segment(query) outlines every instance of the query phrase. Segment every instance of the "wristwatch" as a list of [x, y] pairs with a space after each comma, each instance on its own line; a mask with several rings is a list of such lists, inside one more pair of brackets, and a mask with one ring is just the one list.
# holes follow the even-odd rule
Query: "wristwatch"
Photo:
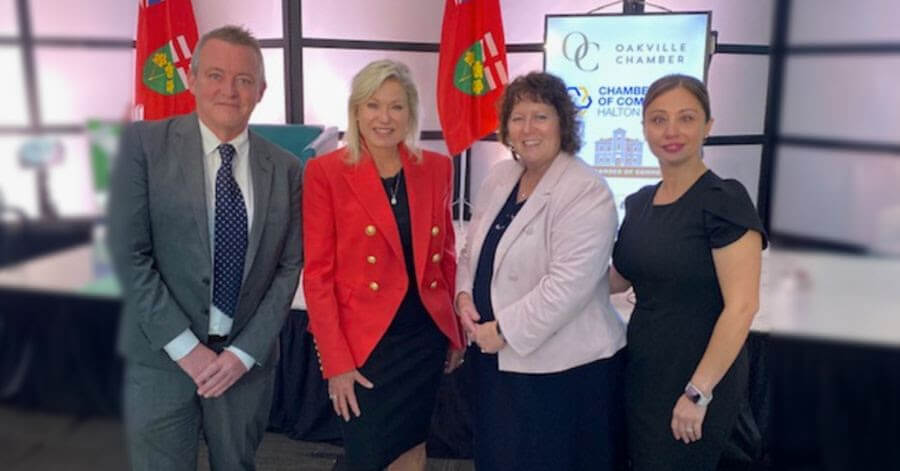
[[685, 396], [692, 402], [697, 405], [701, 407], [705, 407], [711, 402], [713, 398], [713, 394], [706, 395], [698, 388], [690, 382], [685, 386], [684, 392]]

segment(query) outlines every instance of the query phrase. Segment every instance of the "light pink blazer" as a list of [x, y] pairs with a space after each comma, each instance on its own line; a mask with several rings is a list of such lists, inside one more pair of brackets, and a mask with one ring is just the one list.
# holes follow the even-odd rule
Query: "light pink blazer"
[[[625, 325], [609, 301], [608, 270], [618, 221], [613, 196], [604, 178], [578, 158], [562, 153], [555, 159], [527, 201], [507, 228], [497, 247], [491, 289], [493, 310], [508, 343], [499, 353], [499, 370], [529, 373], [547, 373], [556, 372], [612, 356], [625, 345]], [[492, 223], [523, 171], [522, 164], [513, 160], [505, 160], [494, 166], [482, 186], [475, 201], [473, 217], [467, 229], [466, 244], [458, 260], [457, 292], [472, 292], [472, 284], [483, 242]]]

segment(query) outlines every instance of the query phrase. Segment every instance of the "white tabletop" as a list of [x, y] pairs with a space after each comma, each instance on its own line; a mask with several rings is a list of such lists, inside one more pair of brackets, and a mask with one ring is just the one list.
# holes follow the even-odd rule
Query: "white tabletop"
[[[91, 245], [83, 245], [28, 260], [0, 270], [0, 287], [40, 293], [73, 295], [113, 299], [120, 297], [120, 290], [109, 265], [105, 260], [102, 253], [98, 255], [95, 247]], [[292, 304], [292, 308], [302, 310], [306, 308], [301, 289], [299, 285]]]
[[[900, 345], [900, 260], [807, 251], [789, 251], [770, 249], [764, 252], [760, 308], [751, 330], [781, 335], [888, 345]], [[37, 292], [70, 294], [111, 298], [119, 296], [107, 264], [97, 263], [92, 246], [80, 246], [37, 258], [0, 270], [0, 287]], [[615, 295], [612, 301], [626, 320], [634, 307], [626, 295]], [[299, 285], [291, 308], [306, 309]]]

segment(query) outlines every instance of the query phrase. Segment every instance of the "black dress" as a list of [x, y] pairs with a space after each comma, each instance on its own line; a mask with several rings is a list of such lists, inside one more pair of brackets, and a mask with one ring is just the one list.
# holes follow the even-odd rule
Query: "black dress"
[[[624, 448], [621, 377], [624, 367], [623, 353], [555, 373], [533, 374], [499, 371], [498, 355], [481, 353], [478, 348], [468, 348], [467, 361], [473, 382], [470, 403], [474, 404], [473, 435], [474, 462], [478, 471], [526, 470], [531, 471], [607, 471], [623, 469], [624, 464]], [[473, 300], [482, 323], [495, 320], [490, 290], [497, 246], [510, 223], [526, 202], [515, 202], [519, 187], [516, 183], [485, 237], [479, 257], [473, 284]]]
[[398, 226], [407, 272], [396, 276], [408, 276], [408, 290], [389, 327], [359, 371], [376, 386], [370, 390], [357, 384], [355, 390], [361, 413], [360, 417], [352, 417], [348, 423], [341, 420], [347, 468], [351, 470], [381, 470], [406, 451], [426, 440], [448, 347], [448, 340], [436, 325], [423, 305], [418, 292], [414, 264], [410, 217], [405, 181], [402, 171], [396, 175], [382, 180], [388, 198], [396, 194], [396, 204], [391, 205]]
[[659, 185], [645, 187], [625, 199], [626, 212], [613, 253], [615, 268], [633, 284], [637, 301], [627, 329], [628, 359], [626, 370], [626, 407], [629, 455], [635, 471], [687, 470], [698, 471], [716, 469], [724, 449], [737, 428], [739, 414], [747, 421], [748, 358], [744, 348], [715, 389], [703, 423], [702, 440], [689, 444], [674, 440], [670, 426], [673, 409], [705, 351], [724, 304], [714, 266], [711, 250], [729, 245], [751, 229], [764, 234], [759, 218], [744, 187], [736, 180], [724, 180], [708, 170], [674, 203], [654, 206], [653, 199]]

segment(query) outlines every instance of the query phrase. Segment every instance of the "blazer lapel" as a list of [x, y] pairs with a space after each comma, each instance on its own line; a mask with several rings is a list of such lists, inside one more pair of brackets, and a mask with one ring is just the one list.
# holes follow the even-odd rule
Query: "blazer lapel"
[[211, 254], [209, 235], [209, 225], [207, 211], [206, 187], [203, 160], [203, 153], [199, 127], [196, 114], [191, 114], [179, 120], [176, 125], [174, 145], [170, 149], [179, 165], [184, 179], [202, 248], [205, 254]]
[[271, 157], [264, 147], [258, 145], [258, 138], [251, 132], [249, 138], [249, 163], [250, 177], [253, 184], [254, 212], [248, 243], [247, 254], [245, 261], [244, 276], [245, 280], [248, 275], [260, 246], [261, 238], [264, 231], [269, 205], [273, 175]]
[[495, 276], [510, 247], [528, 225], [532, 219], [542, 212], [549, 202], [553, 191], [560, 177], [571, 162], [572, 157], [561, 153], [555, 159], [516, 216], [509, 225], [498, 244], [493, 269]]
[[371, 157], [364, 154], [356, 165], [347, 165], [343, 174], [350, 190], [364, 209], [368, 213], [377, 229], [383, 233], [395, 255], [402, 258], [403, 254], [398, 230], [394, 216], [384, 192], [380, 177]]
[[409, 206], [413, 247], [413, 251], [417, 280], [423, 280], [425, 267], [431, 256], [428, 252], [431, 235], [431, 222], [433, 218], [433, 199], [434, 183], [424, 163], [415, 163], [410, 157], [404, 146], [401, 146], [401, 156], [405, 177]]
[[521, 164], [512, 168], [512, 171], [504, 175], [498, 179], [498, 183], [492, 188], [488, 189], [484, 187], [483, 191], [491, 191], [490, 195], [485, 202], [485, 206], [477, 227], [472, 227], [468, 230], [475, 231], [472, 235], [472, 246], [469, 254], [470, 258], [470, 266], [474, 277], [484, 241], [488, 232], [491, 228], [497, 215], [504, 204], [523, 171]]

